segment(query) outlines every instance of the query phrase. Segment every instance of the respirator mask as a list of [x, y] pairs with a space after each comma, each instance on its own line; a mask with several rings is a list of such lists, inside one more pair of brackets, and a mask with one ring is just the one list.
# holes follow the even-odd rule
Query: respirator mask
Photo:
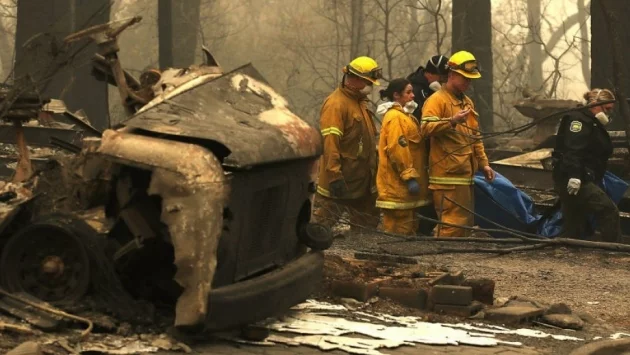
[[372, 93], [373, 90], [373, 86], [371, 85], [366, 85], [363, 89], [359, 90], [360, 93], [366, 96], [367, 96]]
[[[611, 114], [607, 113], [603, 107], [602, 106], [602, 111], [595, 114], [595, 117], [604, 127], [612, 121], [612, 112]], [[594, 99], [595, 102], [598, 102], [602, 89], [598, 90], [596, 95]]]
[[429, 84], [429, 88], [435, 92], [441, 89], [441, 85], [439, 81], [435, 81]]
[[403, 111], [409, 114], [412, 114], [418, 107], [418, 102], [417, 104], [414, 100], [410, 100], [412, 101], [407, 102], [403, 108]]
[[612, 121], [612, 117], [604, 112], [605, 111], [598, 112], [595, 116], [600, 123], [605, 126], [611, 122]]

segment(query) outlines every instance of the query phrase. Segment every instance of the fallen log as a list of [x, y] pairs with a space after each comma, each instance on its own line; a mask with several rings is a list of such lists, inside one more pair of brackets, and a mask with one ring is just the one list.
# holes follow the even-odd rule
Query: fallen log
[[402, 238], [403, 240], [388, 241], [376, 243], [382, 245], [412, 242], [444, 242], [467, 243], [467, 242], [474, 243], [510, 244], [522, 244], [523, 240], [519, 238], [488, 238], [466, 237], [459, 238], [447, 237], [416, 236], [405, 236], [381, 231], [377, 233], [387, 236], [398, 238]]
[[626, 252], [630, 253], [630, 245], [618, 243], [604, 242], [599, 242], [576, 239], [564, 238], [554, 238], [556, 239], [551, 239], [545, 242], [547, 245], [564, 246], [578, 247], [585, 248], [598, 249], [612, 251], [622, 252]]
[[[428, 255], [455, 254], [464, 254], [471, 253], [469, 254], [480, 253], [487, 253], [501, 255], [509, 254], [514, 252], [536, 250], [544, 248], [550, 246], [545, 243], [538, 243], [540, 244], [525, 245], [516, 247], [508, 248], [476, 248], [478, 247], [470, 248], [439, 248], [435, 250], [431, 250], [423, 251], [415, 253], [403, 254], [405, 257]], [[392, 251], [381, 249], [383, 251], [391, 254]]]

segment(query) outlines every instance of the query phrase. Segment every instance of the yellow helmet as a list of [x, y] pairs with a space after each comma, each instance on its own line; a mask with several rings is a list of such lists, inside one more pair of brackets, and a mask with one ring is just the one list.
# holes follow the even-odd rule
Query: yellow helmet
[[468, 78], [472, 79], [481, 78], [481, 75], [479, 71], [477, 62], [474, 56], [470, 52], [464, 51], [459, 51], [451, 56], [447, 64], [449, 69], [458, 73]]
[[350, 73], [364, 79], [369, 81], [375, 85], [380, 85], [378, 79], [382, 78], [382, 70], [374, 59], [366, 56], [362, 56], [356, 58], [350, 62], [347, 66], [342, 69], [345, 74]]

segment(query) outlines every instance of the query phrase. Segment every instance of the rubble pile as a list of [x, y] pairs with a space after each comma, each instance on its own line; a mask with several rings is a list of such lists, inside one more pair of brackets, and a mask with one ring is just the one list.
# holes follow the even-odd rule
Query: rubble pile
[[[562, 303], [549, 305], [520, 297], [509, 299], [498, 299], [494, 297], [495, 282], [491, 279], [475, 278], [467, 278], [463, 271], [427, 270], [406, 260], [407, 264], [391, 262], [351, 259], [333, 255], [327, 257], [325, 265], [325, 298], [341, 304], [351, 309], [362, 310], [386, 310], [398, 315], [417, 315], [429, 320], [461, 318], [482, 319], [501, 324], [516, 325], [526, 323], [536, 324], [552, 328], [579, 330], [583, 328], [586, 321], [593, 319], [587, 315], [574, 314], [568, 306]], [[383, 255], [379, 259], [386, 259]]]
[[466, 279], [463, 272], [449, 272], [441, 270], [427, 270], [417, 265], [402, 265], [389, 262], [379, 262], [350, 259], [343, 259], [337, 256], [328, 256], [325, 266], [325, 283], [329, 293], [335, 297], [346, 298], [351, 298], [361, 302], [368, 302], [376, 298], [387, 299], [407, 307], [425, 311], [433, 311], [437, 313], [456, 316], [471, 316], [483, 308], [483, 304], [492, 305], [494, 292], [494, 281], [484, 279]]
[[508, 300], [499, 299], [495, 302], [496, 308], [484, 310], [485, 319], [491, 320], [507, 324], [518, 324], [527, 321], [532, 321], [536, 323], [564, 329], [581, 330], [585, 324], [585, 320], [592, 321], [592, 317], [585, 314], [577, 314], [573, 312], [569, 306], [563, 303], [559, 303], [548, 305], [537, 301], [522, 297], [514, 297]]
[[361, 311], [346, 307], [308, 299], [306, 302], [296, 306], [286, 315], [278, 319], [270, 319], [257, 325], [270, 330], [269, 335], [261, 340], [247, 340], [237, 337], [232, 334], [218, 335], [223, 339], [238, 343], [267, 346], [278, 344], [293, 346], [305, 345], [318, 348], [325, 351], [339, 350], [352, 354], [362, 354], [379, 355], [388, 350], [404, 346], [415, 346], [419, 344], [447, 346], [468, 345], [486, 347], [504, 346], [508, 349], [524, 347], [523, 340], [530, 338], [547, 338], [554, 341], [567, 342], [583, 342], [582, 338], [570, 335], [556, 334], [525, 328], [513, 329], [480, 323], [467, 324], [458, 322], [449, 324], [438, 322], [426, 322], [423, 318], [411, 316], [397, 316], [384, 313]]
[[63, 306], [64, 310], [25, 294], [14, 294], [11, 299], [0, 287], [0, 350], [0, 354], [12, 350], [17, 354], [37, 354], [36, 349], [46, 354], [66, 354], [87, 353], [110, 354], [141, 354], [162, 351], [171, 351], [187, 353], [191, 352], [190, 347], [166, 332], [173, 320], [166, 312], [161, 312], [149, 323], [126, 322], [112, 316], [92, 310], [99, 307], [98, 300], [87, 298], [78, 304]]

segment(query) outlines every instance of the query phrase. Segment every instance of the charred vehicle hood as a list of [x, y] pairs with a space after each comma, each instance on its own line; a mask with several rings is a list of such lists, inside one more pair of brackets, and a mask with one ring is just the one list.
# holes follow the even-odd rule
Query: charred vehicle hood
[[322, 141], [319, 131], [290, 111], [286, 100], [272, 89], [252, 65], [248, 64], [233, 71], [219, 76], [210, 74], [198, 76], [169, 93], [160, 95], [141, 109], [122, 125], [161, 134], [207, 140], [220, 143], [231, 151], [222, 164], [241, 168], [261, 164], [320, 156], [322, 149]]

